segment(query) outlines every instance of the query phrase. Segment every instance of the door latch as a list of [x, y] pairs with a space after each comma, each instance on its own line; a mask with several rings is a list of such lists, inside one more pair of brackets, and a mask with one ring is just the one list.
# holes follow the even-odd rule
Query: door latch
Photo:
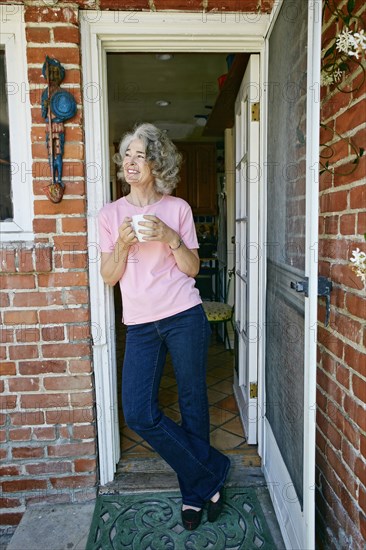
[[332, 281], [327, 278], [328, 277], [323, 276], [319, 276], [318, 279], [318, 296], [325, 296], [326, 300], [326, 307], [325, 326], [328, 326], [329, 322], [330, 314], [330, 294], [332, 290], [333, 286]]
[[[318, 296], [324, 296], [326, 299], [326, 307], [325, 326], [328, 326], [329, 322], [330, 314], [330, 294], [333, 287], [332, 282], [328, 278], [323, 276], [318, 276]], [[301, 281], [291, 281], [290, 286], [293, 289], [297, 292], [303, 292], [306, 297], [308, 297], [309, 283], [308, 278], [306, 277]]]

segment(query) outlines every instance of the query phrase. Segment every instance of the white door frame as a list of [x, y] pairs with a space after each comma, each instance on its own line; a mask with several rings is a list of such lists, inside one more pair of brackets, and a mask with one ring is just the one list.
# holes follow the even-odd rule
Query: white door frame
[[111, 199], [109, 191], [109, 174], [108, 121], [106, 59], [107, 52], [115, 51], [124, 52], [254, 52], [263, 54], [264, 40], [271, 18], [266, 14], [209, 14], [182, 12], [118, 12], [80, 11], [83, 67], [83, 94], [84, 102], [88, 223], [89, 268], [90, 278], [91, 320], [93, 331], [93, 353], [97, 410], [100, 481], [102, 485], [112, 481], [120, 455], [118, 427], [114, 341], [113, 297], [111, 289], [106, 288], [99, 273], [97, 213], [103, 205]]
[[[304, 485], [303, 511], [294, 492], [292, 481], [285, 466], [270, 426], [265, 417], [265, 402], [261, 401], [262, 420], [259, 424], [262, 467], [266, 479], [286, 548], [314, 550], [315, 546], [315, 446], [316, 420], [316, 375], [317, 363], [316, 354], [317, 326], [318, 260], [317, 253], [318, 231], [318, 207], [319, 187], [318, 183], [319, 163], [320, 88], [321, 36], [321, 15], [322, 3], [315, 0], [310, 0], [308, 12], [308, 80], [311, 84], [307, 91], [306, 116], [306, 192], [307, 208], [306, 231], [306, 246], [310, 248], [312, 254], [307, 254], [305, 273], [309, 280], [309, 297], [305, 301], [305, 319], [304, 366], [304, 454], [305, 458], [303, 475]], [[259, 349], [259, 395], [265, 398], [265, 337], [264, 332]], [[266, 44], [263, 57], [266, 80], [268, 80], [268, 44], [270, 34], [284, 0], [278, 0], [266, 37]], [[260, 318], [265, 320], [266, 296], [266, 269], [264, 262], [260, 271], [260, 288], [264, 289], [259, 293], [260, 307]], [[266, 134], [268, 115], [266, 89], [264, 85], [265, 100], [262, 109]], [[265, 192], [261, 195], [260, 212], [266, 212], [267, 197]], [[263, 232], [260, 240], [261, 244], [267, 229], [266, 223], [262, 227]], [[267, 145], [263, 142], [265, 158]], [[266, 255], [264, 247], [263, 254], [264, 260]], [[266, 183], [266, 171], [264, 177]]]

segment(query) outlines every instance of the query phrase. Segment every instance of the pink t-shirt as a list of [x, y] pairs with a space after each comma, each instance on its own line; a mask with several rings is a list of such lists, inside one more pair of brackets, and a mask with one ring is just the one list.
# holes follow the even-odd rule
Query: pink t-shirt
[[[130, 248], [125, 271], [120, 281], [123, 306], [123, 322], [127, 325], [156, 321], [186, 310], [201, 303], [201, 299], [194, 278], [188, 276], [179, 270], [172, 252], [167, 244], [155, 241], [153, 242], [138, 242]], [[158, 202], [142, 207], [132, 205], [123, 197], [112, 203], [106, 204], [101, 210], [98, 216], [101, 252], [110, 252], [114, 250], [118, 235], [118, 230], [125, 217], [131, 217], [136, 214], [154, 214], [180, 235], [185, 245], [190, 249], [198, 249], [198, 243], [191, 209], [187, 202], [180, 198], [164, 195]]]

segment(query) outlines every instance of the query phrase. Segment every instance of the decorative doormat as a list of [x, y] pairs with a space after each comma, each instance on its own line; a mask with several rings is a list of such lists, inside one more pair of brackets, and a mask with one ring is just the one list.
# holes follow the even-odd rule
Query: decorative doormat
[[86, 550], [210, 550], [251, 550], [256, 549], [273, 550], [275, 547], [254, 488], [243, 489], [237, 488], [226, 488], [225, 493], [225, 507], [217, 522], [209, 523], [205, 511], [200, 526], [194, 531], [188, 531], [183, 528], [180, 515], [181, 503], [180, 493], [175, 492], [151, 493], [140, 493], [117, 495], [100, 495], [97, 500]]

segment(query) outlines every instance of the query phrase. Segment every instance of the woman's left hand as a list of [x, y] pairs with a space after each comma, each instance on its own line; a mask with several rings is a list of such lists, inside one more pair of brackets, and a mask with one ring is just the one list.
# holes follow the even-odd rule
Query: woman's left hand
[[173, 245], [173, 244], [177, 242], [180, 238], [176, 231], [175, 231], [163, 222], [161, 219], [154, 215], [147, 215], [146, 213], [145, 217], [146, 221], [142, 222], [138, 222], [140, 226], [145, 228], [140, 231], [144, 236], [144, 241], [158, 241]]

